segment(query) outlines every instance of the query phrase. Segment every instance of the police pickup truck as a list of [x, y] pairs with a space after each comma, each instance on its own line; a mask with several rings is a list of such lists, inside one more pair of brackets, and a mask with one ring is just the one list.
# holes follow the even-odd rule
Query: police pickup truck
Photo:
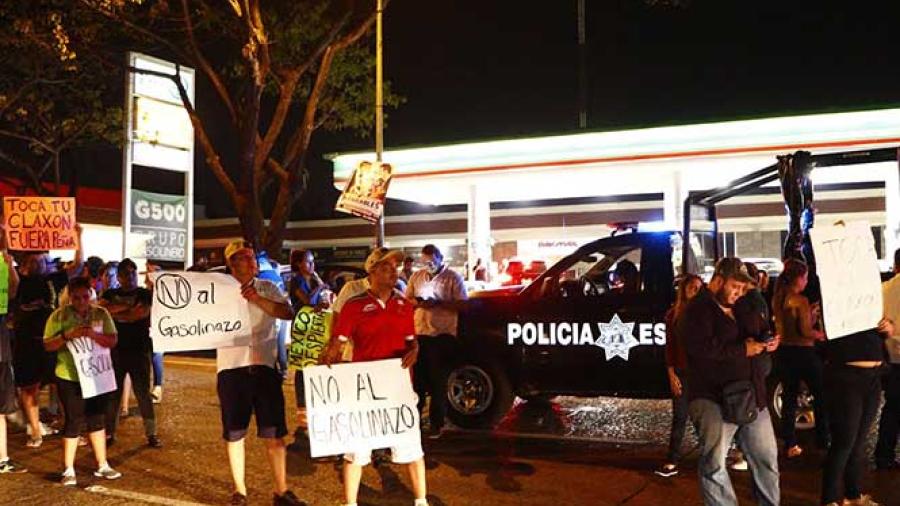
[[664, 317], [674, 298], [674, 279], [682, 257], [681, 234], [677, 232], [636, 232], [604, 238], [584, 245], [554, 265], [524, 288], [473, 293], [466, 309], [459, 314], [459, 336], [464, 351], [448, 377], [449, 418], [457, 425], [466, 428], [491, 427], [504, 416], [517, 396], [524, 398], [561, 396], [613, 396], [633, 398], [666, 398], [670, 395], [665, 364], [666, 331]]

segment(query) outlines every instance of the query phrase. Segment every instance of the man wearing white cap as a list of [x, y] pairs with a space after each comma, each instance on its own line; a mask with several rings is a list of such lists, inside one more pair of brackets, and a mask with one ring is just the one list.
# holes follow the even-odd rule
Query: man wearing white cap
[[[402, 358], [402, 366], [407, 369], [414, 364], [418, 354], [413, 317], [414, 306], [394, 288], [398, 278], [398, 267], [404, 256], [402, 252], [385, 248], [376, 248], [368, 257], [365, 264], [370, 286], [366, 292], [348, 300], [342, 309], [332, 334], [333, 336], [321, 360], [328, 365], [334, 362], [340, 357], [342, 343], [353, 342], [352, 362], [360, 362], [396, 358]], [[415, 444], [391, 448], [392, 462], [406, 465], [412, 483], [416, 506], [427, 506], [424, 455], [419, 439]], [[343, 472], [346, 506], [356, 506], [363, 466], [371, 461], [371, 450], [363, 450], [343, 455], [345, 462]]]
[[241, 293], [248, 302], [252, 332], [250, 345], [217, 349], [217, 391], [220, 403], [223, 432], [235, 489], [231, 499], [233, 505], [247, 504], [247, 491], [244, 477], [245, 463], [244, 441], [252, 414], [256, 417], [257, 437], [266, 441], [268, 459], [274, 474], [274, 504], [288, 506], [305, 505], [288, 488], [286, 482], [286, 449], [284, 437], [287, 433], [281, 375], [276, 369], [277, 355], [277, 342], [274, 323], [276, 319], [291, 320], [295, 316], [287, 298], [272, 281], [256, 278], [258, 267], [252, 244], [239, 240], [228, 243], [223, 254], [232, 276], [242, 284]]

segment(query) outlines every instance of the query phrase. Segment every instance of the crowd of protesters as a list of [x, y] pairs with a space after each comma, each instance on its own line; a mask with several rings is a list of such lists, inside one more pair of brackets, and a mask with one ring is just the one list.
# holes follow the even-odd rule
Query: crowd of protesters
[[720, 259], [708, 284], [693, 274], [680, 278], [674, 303], [666, 318], [667, 330], [666, 360], [672, 399], [672, 423], [667, 458], [656, 472], [665, 477], [677, 475], [682, 455], [682, 443], [688, 417], [693, 423], [699, 446], [698, 472], [703, 500], [705, 505], [738, 505], [726, 465], [730, 447], [738, 446], [738, 457], [751, 473], [754, 496], [759, 505], [780, 504], [778, 449], [775, 431], [769, 414], [767, 378], [771, 375], [782, 384], [779, 436], [783, 440], [784, 456], [790, 460], [804, 453], [796, 433], [796, 414], [801, 382], [812, 397], [815, 438], [822, 462], [821, 505], [878, 506], [875, 499], [860, 489], [866, 462], [865, 441], [873, 426], [884, 390], [884, 398], [874, 458], [877, 470], [900, 469], [894, 453], [900, 431], [900, 326], [894, 325], [900, 316], [900, 249], [894, 254], [894, 277], [883, 284], [884, 317], [875, 328], [828, 340], [821, 318], [820, 294], [807, 288], [814, 274], [804, 261], [788, 258], [770, 293], [767, 274], [735, 258]]
[[[25, 472], [24, 466], [9, 458], [6, 435], [7, 421], [20, 420], [25, 424], [27, 449], [42, 448], [45, 437], [62, 434], [63, 469], [59, 481], [65, 486], [77, 485], [74, 465], [77, 448], [90, 444], [97, 464], [95, 476], [115, 480], [122, 475], [110, 466], [106, 458], [107, 447], [115, 443], [115, 433], [121, 414], [129, 412], [126, 389], [133, 389], [139, 405], [149, 448], [162, 448], [162, 442], [156, 430], [154, 402], [151, 385], [150, 294], [139, 282], [136, 264], [128, 258], [118, 262], [105, 262], [97, 257], [83, 258], [81, 250], [76, 251], [74, 261], [64, 265], [49, 259], [46, 252], [22, 252], [17, 259], [6, 250], [4, 230], [0, 229], [0, 245], [8, 278], [7, 294], [8, 303], [7, 314], [0, 314], [0, 428], [0, 473]], [[83, 399], [76, 366], [66, 343], [77, 338], [86, 338], [103, 347], [111, 348], [111, 359], [118, 390]], [[41, 407], [41, 392], [46, 387], [48, 401]], [[161, 386], [155, 390], [159, 401]], [[160, 373], [156, 379], [162, 385]]]

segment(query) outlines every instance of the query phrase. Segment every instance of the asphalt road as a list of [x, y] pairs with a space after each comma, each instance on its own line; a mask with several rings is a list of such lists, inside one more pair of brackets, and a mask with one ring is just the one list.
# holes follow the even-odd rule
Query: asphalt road
[[[425, 441], [430, 504], [435, 505], [640, 505], [699, 504], [694, 453], [689, 454], [682, 475], [666, 479], [652, 474], [664, 452], [669, 420], [666, 402], [565, 398], [547, 406], [521, 404], [496, 433], [455, 431], [437, 441]], [[213, 361], [201, 360], [167, 359], [165, 395], [157, 416], [165, 447], [159, 451], [145, 447], [141, 421], [136, 415], [124, 420], [116, 445], [110, 451], [110, 462], [125, 475], [120, 480], [105, 482], [89, 477], [94, 467], [91, 451], [80, 447], [77, 462], [79, 485], [73, 490], [56, 484], [62, 456], [60, 438], [47, 438], [40, 449], [24, 448], [24, 433], [10, 435], [11, 455], [29, 467], [29, 474], [0, 476], [0, 504], [46, 505], [191, 504], [226, 504], [231, 493], [230, 476], [220, 430]], [[335, 461], [312, 462], [303, 451], [293, 451], [288, 454], [289, 484], [299, 497], [314, 505], [335, 505], [341, 502], [340, 472]], [[386, 465], [365, 469], [360, 497], [360, 505], [412, 505], [409, 482], [402, 468]], [[821, 453], [812, 450], [795, 461], [782, 462], [783, 505], [817, 505]], [[247, 478], [250, 504], [271, 504], [271, 480], [262, 445], [252, 437], [248, 440]], [[900, 505], [900, 473], [871, 473], [867, 473], [867, 489], [886, 505]], [[732, 474], [742, 504], [753, 504], [748, 473]], [[286, 400], [293, 399], [293, 386], [285, 385]], [[289, 427], [295, 427], [295, 414], [289, 409]]]

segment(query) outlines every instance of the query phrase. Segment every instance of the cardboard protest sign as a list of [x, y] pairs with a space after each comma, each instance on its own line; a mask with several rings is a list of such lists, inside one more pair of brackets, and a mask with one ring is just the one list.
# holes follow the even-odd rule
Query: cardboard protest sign
[[7, 265], [3, 257], [0, 255], [0, 315], [8, 314], [9, 288], [9, 270], [12, 266]]
[[383, 208], [392, 174], [392, 167], [388, 164], [362, 161], [355, 170], [338, 200], [336, 206], [336, 210], [354, 215], [372, 222], [376, 222], [383, 212]]
[[74, 250], [78, 248], [78, 237], [75, 229], [76, 221], [76, 206], [74, 198], [58, 197], [3, 197], [7, 244], [10, 250], [28, 251], [55, 250]]
[[811, 229], [810, 233], [821, 289], [825, 330], [829, 339], [834, 339], [877, 327], [883, 312], [881, 283], [873, 237], [869, 224], [862, 222], [855, 222], [844, 225], [830, 226], [817, 226]]
[[302, 369], [309, 366], [318, 364], [319, 357], [330, 338], [333, 318], [333, 313], [329, 311], [316, 311], [312, 306], [303, 306], [296, 315], [291, 327], [291, 342], [288, 352], [289, 369], [294, 370]]
[[303, 369], [307, 408], [308, 430], [312, 457], [332, 455], [420, 443], [419, 417], [409, 371], [402, 368], [400, 358], [379, 361], [337, 364], [331, 367], [323, 366], [311, 366]]
[[158, 272], [153, 274], [153, 302], [151, 310], [151, 335], [154, 351], [163, 352], [217, 349], [223, 347], [242, 346], [250, 343], [252, 330], [247, 300], [242, 297], [240, 283], [232, 276], [220, 273], [184, 272]]
[[[83, 398], [86, 399], [117, 390], [117, 386], [109, 348], [101, 346], [91, 339], [86, 337], [80, 337], [67, 342], [66, 345], [73, 358], [77, 370]], [[102, 331], [102, 323], [97, 332]]]

